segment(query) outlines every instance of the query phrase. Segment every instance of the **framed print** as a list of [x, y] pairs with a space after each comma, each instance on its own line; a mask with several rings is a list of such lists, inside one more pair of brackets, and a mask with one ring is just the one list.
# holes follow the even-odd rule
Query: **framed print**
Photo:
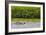
[[6, 34], [18, 34], [27, 33], [31, 33], [44, 32], [45, 30], [45, 3], [43, 2], [28, 2], [24, 1], [26, 2], [22, 1], [6, 1], [5, 10], [5, 28]]

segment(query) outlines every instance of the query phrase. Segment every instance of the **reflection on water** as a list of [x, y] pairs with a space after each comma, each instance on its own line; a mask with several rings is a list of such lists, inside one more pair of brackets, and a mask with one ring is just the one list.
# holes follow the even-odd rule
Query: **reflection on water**
[[14, 23], [11, 23], [11, 28], [17, 29], [18, 28], [39, 28], [40, 26], [40, 22], [18, 22]]

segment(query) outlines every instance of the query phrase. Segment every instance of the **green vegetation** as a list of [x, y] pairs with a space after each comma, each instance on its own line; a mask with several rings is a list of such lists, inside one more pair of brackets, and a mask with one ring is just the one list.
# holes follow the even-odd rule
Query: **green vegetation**
[[40, 20], [40, 7], [30, 7], [18, 6], [11, 6], [11, 14], [12, 20], [13, 22], [18, 21], [26, 21], [29, 22], [27, 21], [34, 22], [39, 22]]
[[40, 7], [25, 7], [21, 6], [23, 7], [19, 6], [11, 6], [12, 13], [12, 17], [15, 18], [40, 18]]
[[40, 22], [40, 19], [32, 19], [20, 18], [15, 18], [11, 21], [14, 22], [20, 22], [18, 21], [27, 22]]

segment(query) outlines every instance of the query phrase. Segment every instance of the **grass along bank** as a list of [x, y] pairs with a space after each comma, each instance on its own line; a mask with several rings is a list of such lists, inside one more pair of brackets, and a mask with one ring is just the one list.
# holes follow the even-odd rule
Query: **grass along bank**
[[21, 22], [19, 21], [26, 22], [40, 22], [40, 19], [34, 19], [22, 18], [14, 18], [13, 17], [12, 22]]

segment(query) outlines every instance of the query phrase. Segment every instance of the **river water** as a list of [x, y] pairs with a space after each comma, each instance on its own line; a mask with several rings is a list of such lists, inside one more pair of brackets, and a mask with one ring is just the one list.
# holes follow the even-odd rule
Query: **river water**
[[25, 24], [21, 24], [11, 23], [11, 28], [15, 29], [22, 28], [39, 28], [40, 26], [40, 22], [26, 22]]

